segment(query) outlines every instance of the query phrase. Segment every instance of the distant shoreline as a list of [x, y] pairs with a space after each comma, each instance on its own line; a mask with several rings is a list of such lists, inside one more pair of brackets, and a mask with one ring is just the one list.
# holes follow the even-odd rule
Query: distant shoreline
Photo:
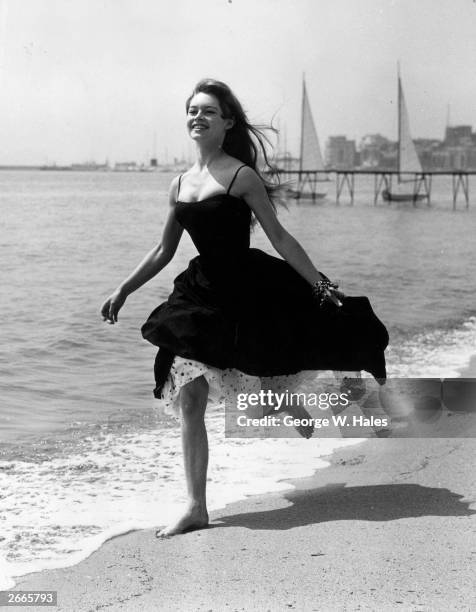
[[0, 165], [0, 171], [5, 170], [40, 170], [40, 166], [17, 165]]
[[54, 172], [72, 172], [76, 173], [80, 172], [95, 173], [118, 173], [122, 174], [127, 173], [173, 173], [183, 171], [183, 167], [181, 165], [178, 169], [165, 167], [159, 167], [139, 166], [132, 168], [119, 168], [98, 166], [97, 168], [93, 167], [78, 167], [67, 165], [69, 166], [46, 166], [42, 165], [38, 166], [17, 165], [0, 165], [0, 171], [31, 171]]

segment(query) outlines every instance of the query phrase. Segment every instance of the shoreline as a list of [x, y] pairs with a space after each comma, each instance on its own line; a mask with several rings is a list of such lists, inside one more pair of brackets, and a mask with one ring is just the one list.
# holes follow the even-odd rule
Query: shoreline
[[[319, 459], [327, 464], [316, 469], [313, 476], [301, 476], [294, 478], [284, 478], [277, 480], [275, 484], [288, 483], [290, 488], [285, 490], [269, 490], [262, 493], [247, 494], [245, 499], [241, 498], [226, 504], [222, 507], [215, 507], [210, 513], [212, 522], [226, 515], [236, 507], [251, 507], [262, 504], [268, 505], [272, 500], [292, 498], [293, 494], [309, 486], [309, 490], [318, 487], [336, 471], [336, 466], [358, 466], [368, 457], [376, 456], [376, 445], [388, 442], [392, 445], [396, 443], [411, 446], [420, 440], [404, 438], [398, 430], [393, 430], [392, 437], [384, 441], [374, 437], [353, 439], [348, 437], [349, 442], [354, 441], [352, 445], [334, 449], [327, 454], [323, 454]], [[156, 528], [139, 527], [112, 535], [106, 539], [95, 549], [86, 556], [74, 561], [67, 565], [55, 566], [14, 577], [15, 585], [12, 590], [29, 589], [30, 580], [36, 583], [47, 582], [49, 575], [64, 571], [70, 572], [72, 576], [76, 573], [76, 569], [97, 555], [114, 540], [119, 540], [130, 535], [139, 537], [140, 533], [148, 533], [153, 536]], [[470, 445], [475, 440], [468, 437], [468, 431], [475, 426], [469, 414], [456, 412], [449, 415], [458, 417], [450, 421], [446, 419], [445, 427], [446, 435], [462, 436], [450, 439], [454, 442], [466, 440]], [[476, 378], [476, 354], [471, 357], [467, 366], [460, 371], [459, 378]], [[440, 438], [436, 439], [427, 438], [423, 440], [425, 446], [441, 445], [449, 439]], [[365, 440], [367, 445], [361, 445]], [[346, 476], [351, 475], [348, 470]], [[200, 537], [199, 533], [195, 534]]]
[[[318, 473], [333, 471], [336, 464], [340, 462], [360, 465], [360, 458], [366, 456], [368, 448], [374, 448], [373, 444], [378, 440], [374, 437], [368, 438], [347, 438], [351, 445], [331, 450], [328, 454], [324, 454], [318, 458], [323, 463], [327, 464], [319, 467], [311, 477], [308, 475], [276, 479], [276, 484], [288, 483], [290, 487], [289, 492], [300, 491], [302, 483], [310, 481], [315, 484], [320, 482], [323, 478]], [[111, 541], [125, 536], [131, 533], [137, 534], [143, 531], [153, 533], [155, 529], [145, 525], [119, 532], [108, 537], [94, 549], [86, 555], [67, 564], [55, 566], [54, 562], [48, 567], [14, 577], [15, 586], [9, 587], [17, 591], [23, 583], [28, 583], [30, 579], [36, 580], [37, 576], [47, 575], [52, 572], [70, 571], [74, 573], [75, 568], [86, 562], [93, 556], [97, 554]], [[212, 507], [211, 517], [220, 516], [235, 505], [246, 504], [249, 500], [262, 499], [267, 500], [278, 497], [286, 498], [287, 490], [280, 489], [276, 490], [271, 489], [263, 492], [245, 494], [245, 498], [239, 498], [224, 505]], [[474, 425], [467, 414], [453, 413], [448, 416], [457, 415], [458, 419], [445, 419], [444, 431], [447, 436], [460, 436], [471, 442], [469, 431]], [[467, 367], [461, 370], [459, 378], [476, 378], [476, 355], [473, 355]], [[404, 438], [403, 432], [397, 429], [392, 432], [392, 437], [386, 440], [392, 442], [396, 440], [408, 444], [414, 444], [417, 440]], [[439, 441], [426, 438], [423, 442], [433, 444]], [[468, 426], [461, 427], [462, 419], [466, 421]], [[363, 441], [367, 441], [368, 445], [361, 445]], [[342, 460], [341, 455], [350, 458]]]
[[[470, 562], [476, 555], [467, 533], [476, 529], [476, 506], [470, 507], [476, 493], [476, 477], [472, 471], [476, 440], [465, 438], [411, 439], [393, 438], [384, 440], [370, 439], [365, 443], [338, 450], [323, 459], [331, 461], [329, 467], [318, 469], [312, 477], [284, 481], [291, 487], [283, 492], [256, 495], [211, 513], [211, 528], [157, 541], [152, 529], [137, 531], [109, 540], [88, 558], [73, 567], [39, 572], [17, 579], [16, 590], [58, 590], [58, 610], [88, 611], [97, 609], [126, 610], [191, 610], [326, 610], [363, 608], [373, 610], [428, 610], [467, 609], [474, 600]], [[473, 416], [454, 413], [454, 435], [465, 430]]]
[[[313, 471], [325, 469], [330, 465], [330, 459], [337, 450], [362, 443], [366, 438], [356, 439], [330, 439], [325, 437], [314, 441], [320, 443], [324, 446], [307, 457], [308, 464], [301, 460], [299, 465], [290, 464], [291, 468], [284, 469], [284, 475], [275, 474], [271, 480], [265, 479], [261, 484], [263, 488], [257, 486], [247, 487], [248, 491], [236, 489], [231, 497], [229, 491], [218, 497], [211, 495], [208, 504], [210, 514], [222, 511], [229, 505], [257, 496], [275, 495], [280, 493], [287, 488], [283, 483], [291, 482], [295, 479], [311, 477]], [[182, 507], [178, 505], [174, 509], [174, 513], [170, 514], [170, 507], [166, 513], [165, 523], [149, 520], [145, 521], [130, 521], [125, 525], [112, 527], [92, 538], [91, 545], [86, 549], [78, 551], [66, 558], [59, 559], [53, 558], [40, 563], [33, 561], [18, 574], [12, 574], [12, 567], [0, 565], [0, 591], [11, 590], [18, 590], [19, 583], [23, 580], [27, 580], [30, 576], [37, 575], [47, 572], [72, 568], [85, 561], [99, 550], [111, 540], [121, 537], [129, 533], [145, 530], [154, 530], [171, 520]], [[292, 459], [292, 447], [280, 456], [282, 460]], [[302, 440], [296, 434], [297, 442]], [[215, 490], [221, 486], [216, 483]]]
[[[450, 371], [453, 376], [459, 376], [458, 371], [463, 370], [461, 376], [471, 376], [476, 377], [476, 356], [469, 360], [470, 355], [474, 348], [476, 321], [472, 311], [466, 303], [467, 293], [466, 289], [460, 296], [459, 289], [467, 286], [471, 279], [466, 270], [460, 266], [460, 262], [465, 260], [464, 255], [467, 249], [458, 247], [466, 244], [467, 231], [468, 227], [466, 216], [463, 224], [461, 223], [462, 215], [442, 216], [442, 224], [438, 220], [438, 216], [432, 215], [431, 221], [423, 211], [421, 214], [412, 210], [409, 215], [404, 214], [406, 227], [406, 217], [412, 216], [412, 223], [408, 223], [408, 229], [415, 232], [415, 237], [419, 237], [420, 230], [424, 230], [423, 234], [438, 236], [441, 232], [450, 231], [454, 244], [455, 249], [445, 255], [445, 260], [448, 265], [448, 273], [445, 277], [450, 291], [441, 294], [441, 282], [430, 274], [425, 288], [429, 290], [426, 295], [420, 291], [417, 284], [417, 291], [412, 291], [412, 283], [415, 261], [425, 269], [431, 270], [433, 260], [431, 254], [436, 257], [437, 262], [440, 252], [438, 239], [433, 244], [433, 238], [426, 247], [420, 250], [416, 247], [421, 243], [417, 240], [413, 243], [415, 247], [412, 258], [400, 257], [400, 248], [393, 253], [389, 251], [389, 260], [381, 261], [377, 258], [367, 257], [367, 249], [363, 252], [364, 256], [360, 266], [355, 268], [355, 278], [359, 278], [361, 270], [365, 269], [358, 286], [366, 286], [380, 280], [382, 290], [380, 296], [382, 312], [386, 311], [393, 316], [384, 317], [394, 324], [401, 334], [402, 340], [405, 344], [402, 354], [403, 369], [408, 366], [409, 371], [421, 364], [430, 374], [439, 371]], [[58, 382], [57, 388], [52, 390], [63, 398], [62, 390], [68, 392], [63, 394], [68, 398], [74, 393], [79, 403], [84, 402], [87, 409], [94, 415], [94, 407], [103, 405], [101, 398], [108, 396], [113, 398], [111, 405], [113, 411], [122, 410], [128, 410], [131, 405], [134, 411], [134, 401], [138, 387], [129, 382], [132, 373], [128, 351], [124, 350], [127, 345], [119, 338], [114, 340], [117, 351], [110, 352], [110, 337], [97, 338], [98, 342], [84, 344], [83, 349], [81, 342], [77, 345], [78, 350], [71, 351], [71, 343], [49, 344], [49, 340], [53, 339], [58, 333], [63, 336], [64, 330], [59, 320], [53, 323], [46, 310], [39, 320], [35, 311], [27, 306], [25, 313], [38, 329], [42, 329], [45, 333], [38, 337], [43, 347], [49, 347], [49, 353], [43, 353], [47, 358], [41, 360], [40, 369], [36, 370], [37, 360], [33, 356], [31, 362], [26, 362], [25, 371], [29, 372], [30, 378], [20, 380], [21, 376], [15, 368], [15, 361], [9, 360], [10, 368], [8, 372], [12, 384], [11, 388], [13, 395], [10, 409], [7, 408], [7, 415], [12, 415], [13, 422], [22, 427], [22, 411], [17, 409], [23, 407], [17, 403], [15, 381], [23, 389], [42, 387], [43, 383], [48, 382], [50, 377]], [[29, 219], [28, 213], [30, 200], [41, 203], [49, 201], [49, 195], [63, 193], [64, 185], [74, 195], [73, 199], [75, 206], [78, 202], [93, 215], [93, 221], [101, 222], [104, 214], [108, 212], [112, 202], [109, 187], [105, 192], [101, 191], [101, 196], [94, 206], [89, 207], [88, 200], [98, 192], [96, 186], [90, 187], [88, 182], [79, 184], [75, 181], [71, 182], [68, 178], [67, 183], [61, 185], [55, 181], [44, 185], [45, 190], [39, 195], [35, 184], [31, 189], [15, 179], [11, 182], [12, 198], [6, 201], [13, 204], [12, 212], [15, 218], [23, 219], [22, 214], [26, 215], [25, 220]], [[81, 478], [85, 481], [89, 477], [88, 469], [91, 473], [91, 481], [98, 473], [92, 460], [90, 469], [85, 461], [86, 470], [82, 471], [80, 462], [83, 458], [79, 458], [76, 465], [66, 465], [67, 461], [56, 469], [51, 471], [52, 476], [37, 479], [37, 486], [34, 490], [25, 485], [24, 506], [28, 509], [29, 498], [34, 501], [43, 495], [46, 500], [42, 507], [39, 503], [34, 507], [40, 509], [45, 518], [45, 522], [50, 521], [57, 498], [61, 499], [61, 487], [65, 480], [68, 487], [68, 479], [76, 484]], [[374, 214], [375, 210], [371, 205], [371, 198], [366, 197], [355, 203], [360, 204], [361, 210], [353, 209], [356, 214], [354, 221], [361, 222], [368, 232], [369, 240], [368, 248], [370, 253], [374, 247], [379, 253], [381, 242], [391, 244], [394, 231], [394, 223], [388, 223], [388, 211], [381, 211], [383, 224], [378, 222], [379, 215]], [[57, 236], [61, 236], [61, 245], [67, 247], [71, 244], [75, 244], [77, 238], [82, 236], [91, 220], [89, 215], [84, 215], [85, 224], [78, 222], [78, 226], [68, 224], [68, 218], [63, 216], [63, 201], [55, 196], [51, 201], [51, 211], [45, 207], [44, 211], [49, 213], [44, 219], [40, 217], [38, 221], [45, 222], [45, 228], [49, 228], [48, 218], [50, 214], [58, 214], [58, 219], [65, 222], [56, 229]], [[13, 532], [13, 537], [17, 534], [22, 537], [18, 547], [27, 553], [24, 558], [30, 556], [38, 558], [42, 553], [40, 549], [38, 556], [34, 547], [33, 538], [37, 529], [37, 520], [41, 513], [37, 512], [26, 520], [19, 521], [16, 514], [12, 512], [8, 518], [10, 524], [13, 528], [9, 535]], [[101, 486], [102, 482], [98, 485], [94, 485], [87, 489], [87, 500], [94, 498], [90, 493], [98, 493], [94, 496], [100, 500], [98, 505], [87, 504], [87, 508], [95, 508], [90, 514], [93, 519], [90, 523], [97, 523], [101, 528], [104, 524], [99, 519], [99, 515], [104, 511], [114, 520], [121, 516], [116, 505], [110, 504], [110, 500], [114, 501], [114, 495], [106, 496], [106, 488]], [[130, 239], [131, 231], [141, 236], [140, 230], [144, 220], [146, 225], [156, 219], [156, 208], [157, 202], [152, 203], [149, 187], [141, 188], [139, 189], [140, 197], [146, 204], [140, 207], [142, 214], [134, 217], [134, 223], [127, 227], [127, 235]], [[83, 389], [75, 387], [75, 380], [71, 376], [71, 372], [77, 372], [77, 368], [72, 369], [68, 367], [68, 359], [73, 356], [79, 359], [79, 363], [84, 362], [88, 367], [93, 363], [103, 363], [105, 373], [112, 373], [110, 377], [99, 377], [97, 386], [95, 386], [96, 376], [89, 378], [88, 369], [84, 370], [86, 378], [82, 385]], [[355, 237], [358, 233], [348, 228], [343, 226], [343, 233], [338, 235], [339, 241], [333, 241], [328, 252], [328, 261], [341, 261], [334, 256], [345, 251], [352, 252], [354, 246], [361, 244]], [[78, 250], [71, 262], [73, 274], [72, 278], [83, 281], [83, 261], [87, 260], [89, 254], [101, 248], [100, 236], [98, 234], [96, 243], [93, 236], [83, 249]], [[294, 229], [299, 231], [304, 240], [314, 248], [314, 234], [312, 230], [313, 226], [310, 222], [311, 217], [300, 207], [299, 212], [295, 217], [289, 216]], [[394, 279], [392, 272], [393, 265], [396, 260], [401, 266], [398, 278], [404, 281], [404, 285], [412, 295], [412, 308], [408, 311], [408, 301], [397, 299], [406, 296], [400, 291], [397, 296], [393, 293]], [[133, 488], [127, 485], [129, 475], [133, 470], [122, 469], [115, 472], [124, 475], [123, 481], [118, 484], [125, 485], [121, 490], [126, 494], [121, 497], [127, 500], [133, 500], [132, 511], [126, 517], [137, 517], [139, 510]], [[36, 421], [36, 414], [47, 421], [51, 406], [51, 400], [47, 398], [43, 401], [38, 400], [38, 407], [31, 411], [32, 415], [32, 421], [41, 423], [41, 418]], [[70, 295], [77, 311], [86, 312], [81, 302], [85, 294], [83, 284], [74, 282], [73, 290]], [[324, 233], [333, 227], [339, 220], [339, 213], [328, 207], [322, 221]], [[149, 479], [144, 471], [146, 460], [137, 453], [138, 477], [137, 481], [145, 484], [149, 488]], [[29, 470], [28, 478], [34, 483], [36, 473], [27, 466], [23, 471], [19, 470], [9, 479], [15, 486], [15, 478], [18, 472], [18, 483], [22, 483], [24, 474]], [[302, 461], [305, 471], [301, 468], [292, 473], [292, 477], [305, 476], [309, 475], [315, 467], [314, 463]], [[68, 541], [70, 531], [66, 530], [60, 534], [65, 537], [58, 539], [58, 549], [62, 547], [63, 541], [65, 549], [76, 548], [72, 541]], [[282, 466], [287, 460], [280, 457], [279, 462], [274, 465], [277, 475], [272, 478], [276, 482], [283, 477]], [[76, 340], [82, 340], [80, 330], [75, 324], [67, 330], [72, 332], [73, 347]], [[46, 264], [41, 269], [41, 276], [48, 279], [55, 269]], [[118, 237], [124, 237], [121, 232], [122, 226], [120, 220], [111, 226], [112, 233], [117, 232]], [[363, 449], [364, 457], [367, 447], [374, 445], [374, 440], [354, 447]], [[267, 486], [260, 483], [253, 489], [257, 492], [269, 490]], [[45, 547], [44, 554], [50, 554], [53, 549], [45, 537]], [[63, 419], [68, 413], [60, 402], [60, 409], [57, 413]], [[247, 476], [243, 479], [242, 464], [236, 463], [241, 466], [238, 470], [238, 476], [245, 482], [249, 481]], [[257, 463], [258, 470], [269, 476], [268, 468]], [[88, 280], [88, 287], [91, 282], [101, 284], [100, 275]], [[131, 466], [131, 456], [135, 453], [130, 453], [124, 460], [124, 465]], [[142, 305], [138, 309], [131, 309], [131, 318], [137, 317]], [[118, 436], [119, 442], [113, 450], [119, 449], [123, 452], [122, 438]], [[165, 193], [166, 185], [159, 181], [159, 185], [162, 195]], [[83, 562], [78, 558], [70, 568], [72, 572], [77, 565]], [[17, 578], [17, 583], [21, 580], [28, 580], [32, 573]], [[26, 353], [21, 352], [21, 344], [17, 356], [21, 356], [22, 360], [27, 357]], [[93, 554], [99, 553], [102, 548], [108, 544], [98, 544], [97, 549]], [[354, 270], [352, 266], [355, 262], [348, 262], [351, 268], [347, 268], [352, 277]], [[75, 541], [85, 542], [81, 531]], [[165, 503], [164, 498], [159, 494], [160, 509]], [[77, 508], [72, 503], [66, 507], [74, 512]], [[78, 524], [88, 526], [89, 521], [78, 520]], [[64, 379], [59, 379], [63, 364], [65, 375]], [[148, 525], [135, 522], [134, 526], [144, 528]], [[266, 502], [274, 495], [262, 494]], [[89, 393], [91, 398], [98, 400], [98, 404], [94, 402], [88, 403]], [[88, 453], [84, 453], [85, 459], [90, 459], [90, 447], [88, 447]], [[408, 334], [407, 323], [416, 333]], [[114, 494], [117, 483], [113, 482], [110, 488]], [[26, 402], [23, 418], [30, 413], [30, 409], [26, 409]], [[54, 477], [62, 472], [65, 474], [64, 479]], [[379, 236], [378, 242], [370, 240], [371, 236]], [[235, 471], [235, 461], [230, 461], [231, 469]], [[118, 189], [118, 193], [124, 193], [124, 185]], [[442, 200], [439, 195], [434, 199], [441, 204]], [[429, 442], [424, 440], [421, 448], [425, 448]], [[156, 303], [155, 290], [151, 291], [155, 296], [150, 300]], [[183, 262], [188, 261], [188, 255], [184, 253]], [[123, 339], [127, 339], [128, 333], [120, 335]], [[99, 448], [98, 455], [106, 445], [106, 443]], [[15, 547], [6, 549], [15, 553]], [[11, 270], [14, 278], [15, 270], [14, 265]], [[158, 518], [154, 511], [151, 518]], [[369, 194], [373, 193], [369, 182]], [[367, 205], [371, 207], [369, 211], [364, 210]], [[65, 496], [69, 500], [73, 500], [73, 496]], [[166, 290], [161, 286], [158, 293]], [[333, 466], [320, 470], [325, 472]], [[425, 324], [428, 313], [428, 328]], [[106, 467], [116, 464], [111, 461]], [[166, 202], [161, 198], [160, 206]], [[399, 359], [395, 359], [393, 363], [399, 363]], [[50, 489], [49, 482], [55, 485]], [[397, 457], [396, 463], [398, 466], [400, 461]], [[159, 524], [164, 520], [161, 515]], [[107, 535], [103, 534], [102, 543]], [[38, 210], [42, 211], [44, 207], [40, 206]], [[405, 441], [401, 441], [402, 446], [407, 443]], [[39, 563], [35, 572], [39, 572]], [[16, 495], [14, 487], [12, 496]], [[416, 324], [420, 320], [421, 327]], [[226, 501], [234, 499], [230, 496]], [[470, 362], [467, 368], [466, 360]], [[154, 466], [154, 461], [148, 461]], [[104, 467], [101, 462], [98, 467]], [[234, 494], [237, 488], [232, 488]], [[61, 569], [67, 569], [64, 564]], [[78, 245], [85, 245], [78, 241]], [[12, 335], [16, 329], [12, 328]], [[136, 364], [141, 362], [137, 358]], [[338, 456], [339, 450], [334, 454]], [[13, 224], [18, 227], [23, 225]], [[43, 262], [43, 257], [38, 260]], [[149, 299], [146, 295], [145, 302]], [[453, 304], [459, 306], [453, 308]], [[63, 467], [69, 468], [63, 471]], [[214, 517], [217, 511], [213, 511]], [[50, 571], [45, 568], [44, 572]], [[429, 303], [431, 308], [427, 309]], [[140, 356], [139, 350], [136, 354]], [[150, 455], [146, 454], [148, 460]], [[344, 244], [344, 251], [341, 250]], [[20, 525], [21, 529], [15, 526]], [[134, 186], [135, 191], [138, 186]], [[22, 204], [19, 209], [18, 204]], [[120, 240], [118, 244], [123, 244]], [[314, 250], [314, 255], [318, 252]], [[50, 260], [45, 258], [45, 262]], [[73, 275], [77, 273], [77, 278]], [[420, 328], [423, 333], [419, 333]], [[112, 450], [109, 445], [108, 450]], [[251, 463], [257, 461], [253, 459]], [[135, 469], [136, 462], [133, 463]], [[155, 468], [153, 466], [149, 472]], [[295, 482], [290, 480], [285, 482]], [[60, 527], [64, 527], [63, 522]], [[366, 223], [370, 220], [371, 224]], [[91, 449], [96, 452], [95, 448]], [[88, 554], [87, 558], [92, 555]], [[44, 252], [40, 249], [40, 253]], [[168, 281], [164, 285], [168, 285]], [[141, 380], [140, 376], [137, 380]], [[95, 511], [99, 508], [99, 512]]]

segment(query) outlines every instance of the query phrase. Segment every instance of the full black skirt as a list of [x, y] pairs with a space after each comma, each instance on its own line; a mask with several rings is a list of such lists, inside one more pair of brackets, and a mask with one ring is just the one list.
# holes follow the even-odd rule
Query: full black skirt
[[390, 338], [385, 327], [375, 314], [367, 296], [347, 296], [340, 308], [327, 301], [321, 309], [313, 296], [310, 286], [286, 261], [269, 255], [257, 249], [249, 249], [243, 257], [226, 260], [209, 262], [200, 255], [192, 259], [187, 269], [175, 278], [173, 291], [167, 300], [155, 309], [142, 327], [143, 338], [160, 348], [156, 361], [155, 370], [157, 386], [154, 394], [159, 395], [175, 355], [195, 360], [217, 368], [235, 368], [247, 374], [261, 377], [294, 374], [303, 370], [319, 370], [368, 371], [382, 384], [386, 376], [384, 351]]

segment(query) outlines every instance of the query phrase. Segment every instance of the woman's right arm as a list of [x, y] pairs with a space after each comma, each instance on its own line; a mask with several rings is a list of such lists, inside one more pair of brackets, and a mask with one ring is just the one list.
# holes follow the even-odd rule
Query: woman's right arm
[[162, 236], [161, 242], [148, 252], [144, 258], [135, 269], [117, 288], [106, 300], [101, 307], [101, 314], [104, 320], [112, 324], [116, 322], [118, 313], [128, 296], [135, 291], [160, 272], [172, 259], [177, 249], [183, 230], [182, 226], [178, 222], [175, 215], [176, 197], [178, 177], [172, 181], [169, 193], [169, 210]]

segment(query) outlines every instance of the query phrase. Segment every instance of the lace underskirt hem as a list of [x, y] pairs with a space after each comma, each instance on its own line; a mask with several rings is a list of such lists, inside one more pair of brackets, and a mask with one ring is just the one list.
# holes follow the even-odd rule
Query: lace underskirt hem
[[203, 375], [208, 382], [209, 390], [207, 407], [218, 406], [227, 402], [235, 402], [237, 393], [258, 393], [262, 388], [278, 393], [286, 391], [297, 392], [303, 389], [308, 383], [319, 378], [335, 378], [337, 374], [343, 375], [347, 374], [355, 376], [360, 373], [340, 373], [328, 371], [305, 370], [295, 374], [266, 377], [251, 376], [233, 368], [225, 369], [216, 368], [197, 361], [175, 356], [171, 369], [162, 390], [161, 398], [156, 401], [158, 409], [165, 414], [180, 421], [180, 391], [183, 386]]

